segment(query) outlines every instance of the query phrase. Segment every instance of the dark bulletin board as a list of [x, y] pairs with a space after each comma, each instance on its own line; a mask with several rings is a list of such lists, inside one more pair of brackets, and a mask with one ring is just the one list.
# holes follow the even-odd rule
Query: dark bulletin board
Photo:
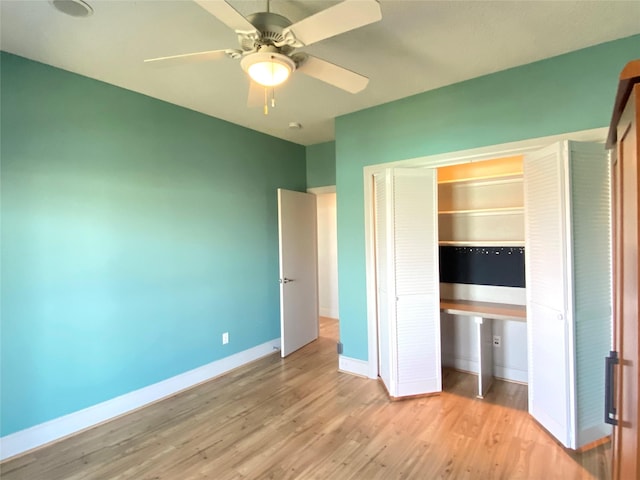
[[524, 247], [487, 247], [477, 246], [471, 247], [449, 246], [440, 246], [440, 281], [446, 283], [456, 283], [486, 285], [516, 287], [525, 287]]

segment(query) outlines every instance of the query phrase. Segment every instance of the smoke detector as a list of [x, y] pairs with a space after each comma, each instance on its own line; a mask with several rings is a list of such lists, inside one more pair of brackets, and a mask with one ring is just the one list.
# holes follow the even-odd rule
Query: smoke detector
[[54, 8], [63, 13], [73, 17], [82, 18], [91, 16], [93, 13], [93, 8], [87, 3], [82, 0], [50, 0], [50, 2]]

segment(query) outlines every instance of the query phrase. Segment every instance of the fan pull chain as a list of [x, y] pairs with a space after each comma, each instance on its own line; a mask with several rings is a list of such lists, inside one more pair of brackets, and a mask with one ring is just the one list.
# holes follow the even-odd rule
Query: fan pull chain
[[268, 90], [266, 86], [265, 85], [264, 92], [264, 115], [268, 115]]
[[[265, 87], [264, 92], [264, 115], [268, 115], [269, 111], [269, 94], [268, 87]], [[272, 108], [275, 108], [276, 104], [275, 97], [275, 88], [271, 88], [271, 99], [270, 103]]]

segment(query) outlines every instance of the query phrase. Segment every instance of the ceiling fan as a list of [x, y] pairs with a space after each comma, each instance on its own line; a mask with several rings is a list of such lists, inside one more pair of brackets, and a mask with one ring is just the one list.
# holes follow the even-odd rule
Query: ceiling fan
[[[282, 84], [295, 70], [351, 93], [358, 93], [367, 86], [369, 78], [337, 65], [302, 52], [294, 52], [298, 48], [307, 46], [320, 41], [381, 20], [381, 10], [377, 0], [345, 0], [335, 5], [294, 23], [283, 16], [270, 12], [269, 0], [267, 0], [267, 12], [260, 12], [244, 17], [227, 2], [220, 0], [193, 0], [200, 6], [236, 32], [240, 48], [208, 51], [148, 59], [143, 62], [164, 65], [179, 64], [214, 60], [226, 57], [240, 60], [241, 67], [254, 81], [266, 88], [271, 88]], [[253, 94], [250, 90], [250, 102]]]

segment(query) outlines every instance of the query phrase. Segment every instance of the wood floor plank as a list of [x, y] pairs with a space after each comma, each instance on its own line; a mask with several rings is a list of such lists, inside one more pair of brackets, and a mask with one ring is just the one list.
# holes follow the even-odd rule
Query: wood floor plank
[[527, 413], [527, 386], [497, 381], [484, 399], [475, 398], [476, 377], [446, 369], [443, 380], [444, 391], [441, 395], [391, 402], [379, 382], [338, 372], [335, 346], [338, 336], [337, 321], [322, 319], [320, 338], [284, 360], [275, 354], [235, 370], [223, 376], [79, 434], [0, 464], [0, 477], [4, 480], [173, 480], [211, 479], [222, 480], [251, 479], [437, 479], [609, 479], [610, 447], [608, 443], [581, 453], [568, 451], [551, 438]]

